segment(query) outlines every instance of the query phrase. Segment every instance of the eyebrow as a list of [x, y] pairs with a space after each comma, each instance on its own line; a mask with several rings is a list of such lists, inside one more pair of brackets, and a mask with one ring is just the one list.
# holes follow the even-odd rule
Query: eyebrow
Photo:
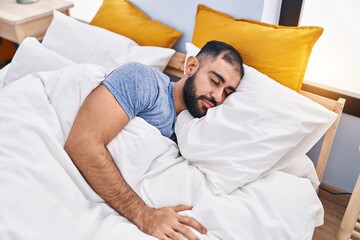
[[222, 83], [225, 83], [225, 78], [224, 80], [223, 76], [218, 73], [214, 71], [210, 71], [211, 73], [215, 75], [220, 79]]
[[[226, 82], [223, 76], [218, 73], [214, 71], [210, 71], [210, 72], [218, 77], [223, 84]], [[227, 87], [227, 88], [233, 92], [237, 91], [236, 90], [234, 87], [231, 86]]]

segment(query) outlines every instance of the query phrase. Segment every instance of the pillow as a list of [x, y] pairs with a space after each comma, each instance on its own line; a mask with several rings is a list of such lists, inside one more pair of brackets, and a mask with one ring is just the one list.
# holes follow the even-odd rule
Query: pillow
[[140, 45], [155, 46], [171, 48], [177, 41], [181, 37], [182, 33], [163, 24], [154, 20], [152, 20], [143, 12], [128, 0], [104, 0], [101, 6], [95, 16], [90, 23], [90, 24], [98, 26], [128, 37], [132, 39]]
[[132, 39], [140, 45], [149, 46], [154, 46], [171, 48], [179, 39], [182, 33], [172, 28], [157, 21], [151, 19], [137, 7], [129, 1], [125, 0], [104, 0], [95, 16], [89, 24], [101, 27], [125, 36]]
[[100, 65], [106, 68], [108, 73], [127, 62], [139, 62], [152, 67], [162, 72], [172, 56], [175, 52], [175, 50], [167, 48], [144, 46], [140, 46], [132, 40], [128, 38], [101, 28], [83, 23], [76, 20], [59, 12], [54, 11], [54, 17], [44, 37], [42, 44], [47, 48], [52, 50], [77, 63], [91, 63]]
[[[283, 159], [284, 162], [289, 162], [289, 165], [280, 170], [282, 171], [299, 177], [306, 178], [310, 180], [314, 188], [317, 189], [320, 183], [313, 163], [310, 158], [306, 155], [299, 155], [297, 156], [296, 156], [292, 159]], [[186, 60], [190, 56], [196, 56], [200, 50], [201, 49], [197, 47], [191, 43], [186, 43]], [[186, 62], [185, 60], [184, 65], [184, 70]]]
[[256, 68], [256, 69], [282, 84], [296, 91], [300, 91], [308, 61], [313, 46], [322, 33], [324, 29], [315, 26], [289, 27], [274, 25], [256, 21], [240, 19], [234, 19], [228, 15], [211, 9], [203, 5], [199, 5], [197, 11], [194, 31], [192, 41], [196, 46], [201, 47], [209, 40], [219, 40], [228, 43], [237, 49], [241, 54], [246, 65]]
[[38, 42], [37, 38], [27, 37], [21, 44], [17, 50], [11, 63], [7, 73], [4, 80], [4, 87], [9, 84], [24, 76], [33, 72], [48, 71], [52, 71], [60, 69], [60, 68], [74, 64], [71, 60], [67, 59], [59, 54], [46, 48]]
[[185, 159], [205, 173], [214, 194], [226, 194], [242, 186], [268, 174], [273, 171], [285, 168], [292, 163], [297, 156], [306, 154], [321, 137], [335, 120], [337, 115], [331, 111], [303, 96], [281, 85], [255, 69], [245, 65], [245, 75], [236, 91], [225, 100], [223, 104], [208, 110], [207, 115], [199, 119], [191, 116], [187, 110], [180, 113], [176, 122], [175, 129], [180, 150]]
[[300, 155], [295, 157], [296, 158], [291, 161], [291, 164], [282, 169], [281, 170], [281, 171], [294, 175], [298, 177], [305, 178], [309, 179], [315, 190], [319, 188], [320, 182], [318, 178], [314, 164], [311, 160], [307, 155]]

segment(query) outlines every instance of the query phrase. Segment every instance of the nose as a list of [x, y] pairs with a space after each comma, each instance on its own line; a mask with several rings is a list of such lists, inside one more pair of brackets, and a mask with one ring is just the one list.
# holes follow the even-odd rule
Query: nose
[[211, 97], [214, 98], [217, 103], [217, 104], [221, 104], [222, 103], [224, 99], [223, 98], [223, 90], [219, 89], [214, 89], [212, 92]]

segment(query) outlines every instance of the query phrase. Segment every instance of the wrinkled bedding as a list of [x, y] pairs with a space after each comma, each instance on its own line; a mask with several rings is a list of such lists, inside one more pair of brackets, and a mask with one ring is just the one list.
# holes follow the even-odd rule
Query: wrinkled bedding
[[[105, 76], [105, 70], [100, 66], [88, 64], [76, 64], [51, 72], [33, 73], [22, 78], [0, 90], [0, 239], [155, 239], [143, 233], [134, 225], [111, 208], [92, 190], [64, 151], [63, 147], [78, 109], [86, 97], [101, 81]], [[133, 189], [152, 207], [158, 207], [179, 204], [193, 205], [193, 210], [181, 213], [194, 217], [208, 229], [206, 236], [193, 231], [202, 239], [257, 239], [311, 239], [314, 227], [323, 223], [323, 208], [309, 179], [299, 177], [280, 171], [275, 171], [226, 195], [214, 195], [209, 187], [206, 175], [180, 155], [177, 145], [172, 141], [161, 136], [160, 132], [140, 118], [135, 117], [125, 128], [107, 147], [124, 177]]]

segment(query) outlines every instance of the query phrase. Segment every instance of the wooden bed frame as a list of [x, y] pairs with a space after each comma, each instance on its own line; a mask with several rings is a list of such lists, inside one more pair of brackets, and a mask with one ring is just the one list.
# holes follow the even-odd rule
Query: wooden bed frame
[[[341, 98], [335, 100], [324, 97], [305, 91], [302, 91], [299, 93], [322, 105], [332, 111], [333, 111], [339, 115], [336, 120], [326, 133], [325, 133], [323, 141], [316, 166], [317, 175], [321, 183], [331, 148], [340, 119], [345, 103], [345, 99]], [[186, 54], [180, 52], [176, 52], [171, 59], [168, 64], [164, 72], [171, 75], [181, 78], [184, 74], [184, 63], [186, 58]]]
[[344, 215], [337, 233], [336, 240], [360, 239], [360, 175], [359, 175], [355, 186], [353, 190], [352, 195], [348, 204]]

